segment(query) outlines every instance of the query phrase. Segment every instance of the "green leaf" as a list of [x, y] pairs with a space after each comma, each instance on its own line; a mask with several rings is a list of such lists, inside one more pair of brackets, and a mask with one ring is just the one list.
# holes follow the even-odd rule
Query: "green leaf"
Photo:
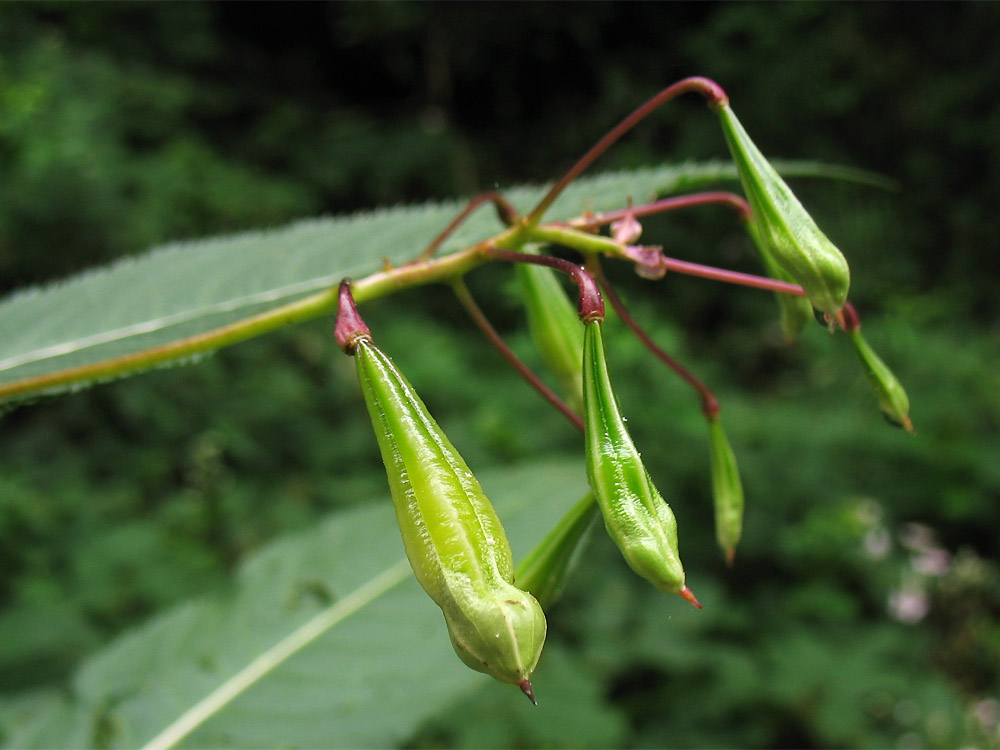
[[[356, 278], [377, 271], [386, 261], [397, 266], [414, 258], [463, 206], [463, 202], [454, 202], [388, 209], [345, 217], [304, 220], [282, 228], [169, 245], [154, 249], [137, 260], [128, 260], [45, 287], [18, 292], [0, 304], [0, 399], [11, 396], [3, 388], [16, 382], [135, 353], [209, 331], [335, 286], [344, 277]], [[736, 177], [733, 165], [713, 162], [609, 174], [580, 180], [569, 187], [548, 212], [546, 219], [566, 219], [584, 212], [617, 209], [630, 197], [638, 203], [659, 195]], [[474, 213], [444, 245], [442, 253], [468, 246], [502, 229], [488, 209]], [[880, 178], [864, 172], [799, 161], [782, 166], [785, 175], [829, 176], [876, 184]], [[17, 393], [17, 397], [62, 391], [108, 377], [105, 373], [75, 379], [72, 384], [38, 384]], [[506, 194], [519, 210], [526, 211], [543, 195], [544, 187], [518, 187]], [[180, 353], [155, 364], [162, 365], [185, 359]]]
[[[516, 688], [495, 682], [466, 668], [452, 653], [441, 612], [415, 583], [405, 560], [391, 504], [387, 497], [379, 503], [332, 516], [318, 528], [277, 540], [247, 561], [237, 573], [229, 591], [177, 607], [124, 636], [85, 663], [73, 681], [70, 699], [57, 700], [51, 693], [31, 698], [16, 706], [0, 706], [0, 720], [7, 747], [169, 747], [175, 742], [192, 747], [361, 747], [399, 745], [429, 717], [441, 711], [472, 688], [517, 692], [525, 710], [531, 710]], [[586, 488], [582, 464], [555, 461], [480, 476], [500, 513], [517, 556], [523, 556]]]

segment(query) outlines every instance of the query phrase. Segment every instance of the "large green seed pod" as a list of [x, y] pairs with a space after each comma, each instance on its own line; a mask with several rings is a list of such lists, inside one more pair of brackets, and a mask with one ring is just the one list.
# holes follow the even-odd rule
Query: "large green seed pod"
[[821, 231], [790, 189], [754, 144], [728, 105], [718, 106], [718, 112], [728, 146], [738, 169], [743, 187], [753, 211], [753, 217], [764, 243], [771, 251], [778, 264], [802, 286], [813, 306], [822, 312], [836, 314], [847, 300], [850, 274], [847, 262], [839, 250]]
[[564, 398], [574, 413], [582, 413], [583, 400], [581, 363], [582, 359], [583, 333], [576, 309], [558, 279], [553, 269], [528, 263], [516, 263], [515, 268], [525, 304], [530, 331], [546, 365], [559, 381]]
[[593, 320], [586, 323], [584, 343], [584, 381], [586, 457], [588, 480], [601, 508], [607, 530], [631, 568], [662, 591], [678, 594], [698, 606], [697, 601], [685, 583], [685, 575], [679, 556], [676, 521], [673, 512], [657, 491], [629, 435], [610, 381], [605, 356], [601, 321]]
[[387, 356], [364, 335], [352, 340], [360, 382], [385, 464], [399, 526], [408, 558], [420, 585], [442, 609], [455, 651], [468, 666], [505, 682], [516, 684], [534, 701], [529, 678], [540, 656], [547, 627], [542, 609], [533, 596], [513, 585], [513, 560], [506, 534], [489, 500], [468, 467], [431, 416], [416, 392]]

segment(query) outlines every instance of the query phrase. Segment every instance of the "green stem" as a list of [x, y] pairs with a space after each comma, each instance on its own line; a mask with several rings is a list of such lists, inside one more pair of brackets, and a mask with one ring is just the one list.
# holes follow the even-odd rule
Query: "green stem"
[[[227, 347], [284, 327], [333, 313], [337, 310], [337, 287], [333, 287], [301, 299], [203, 333], [126, 355], [15, 381], [0, 385], [0, 401], [53, 392], [75, 384], [109, 380]], [[561, 223], [533, 227], [522, 221], [485, 241], [449, 255], [385, 269], [352, 282], [351, 289], [358, 305], [413, 287], [434, 283], [449, 283], [479, 266], [497, 259], [492, 253], [498, 250], [518, 250], [527, 242], [558, 244], [586, 255], [603, 255], [630, 261], [624, 247], [610, 238], [591, 234]], [[767, 288], [793, 294], [802, 294], [801, 289], [793, 285], [671, 260], [668, 266], [670, 270]]]

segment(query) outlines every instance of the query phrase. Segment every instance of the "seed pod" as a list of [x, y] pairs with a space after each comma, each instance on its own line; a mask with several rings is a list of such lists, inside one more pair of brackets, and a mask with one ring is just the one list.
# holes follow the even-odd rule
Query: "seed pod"
[[397, 518], [407, 556], [420, 585], [442, 609], [454, 649], [467, 666], [518, 686], [535, 702], [529, 678], [538, 661], [547, 629], [542, 609], [532, 595], [513, 586], [513, 559], [504, 529], [477, 480], [426, 409], [416, 392], [387, 356], [371, 342], [370, 336], [362, 334], [349, 339], [357, 362], [358, 375], [385, 464]]
[[708, 419], [710, 446], [710, 460], [712, 479], [717, 540], [725, 554], [727, 563], [731, 565], [735, 554], [735, 549], [741, 536], [744, 506], [744, 493], [735, 457], [718, 417]]
[[611, 384], [605, 359], [601, 320], [592, 320], [586, 323], [584, 345], [584, 378], [586, 455], [588, 479], [600, 505], [608, 532], [633, 570], [664, 592], [678, 594], [700, 607], [690, 590], [685, 584], [685, 575], [679, 556], [675, 517], [654, 486], [628, 433]]
[[909, 414], [909, 400], [904, 388], [890, 369], [878, 356], [863, 337], [860, 330], [860, 324], [852, 306], [848, 305], [845, 309], [844, 318], [847, 324], [845, 330], [879, 403], [880, 410], [885, 418], [890, 424], [901, 427], [913, 435], [914, 429]]
[[839, 311], [846, 301], [849, 284], [849, 269], [845, 258], [833, 243], [824, 235], [787, 185], [753, 143], [728, 105], [724, 104], [717, 108], [723, 130], [753, 212], [753, 217], [763, 241], [772, 252], [777, 263], [803, 287], [812, 305], [822, 312], [833, 314]]
[[599, 510], [593, 493], [589, 493], [578, 502], [569, 511], [535, 548], [516, 566], [515, 579], [520, 587], [528, 591], [546, 608], [559, 597], [569, 574], [575, 565], [589, 536], [592, 522]]
[[583, 413], [582, 367], [583, 331], [574, 305], [556, 276], [556, 272], [550, 268], [528, 263], [515, 263], [515, 269], [525, 303], [530, 331], [546, 365], [559, 381], [566, 402], [575, 413]]
[[[775, 294], [780, 310], [780, 322], [786, 343], [792, 343], [808, 322], [814, 319], [813, 309], [808, 299], [795, 295], [780, 293]], [[746, 222], [745, 227], [758, 252], [767, 275], [771, 278], [792, 283], [796, 283], [794, 279], [778, 264], [769, 248], [764, 244], [754, 223], [750, 220]]]

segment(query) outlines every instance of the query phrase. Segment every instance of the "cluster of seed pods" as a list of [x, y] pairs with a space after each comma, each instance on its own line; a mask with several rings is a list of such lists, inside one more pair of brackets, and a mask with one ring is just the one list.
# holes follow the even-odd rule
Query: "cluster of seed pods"
[[[378, 347], [359, 314], [347, 280], [340, 285], [336, 337], [341, 350], [356, 358], [358, 377], [386, 469], [404, 549], [418, 582], [442, 611], [455, 652], [469, 667], [518, 686], [535, 702], [530, 677], [540, 658], [546, 631], [543, 609], [557, 597], [598, 509], [608, 533], [631, 568], [661, 591], [678, 595], [701, 608], [685, 581], [674, 514], [657, 490], [628, 431], [612, 385], [603, 342], [604, 301], [598, 281], [620, 316], [657, 355], [699, 389], [707, 425], [717, 538], [730, 565], [742, 530], [744, 496], [735, 457], [723, 430], [717, 400], [637, 328], [606, 281], [595, 256], [587, 259], [586, 268], [526, 246], [517, 251], [487, 247], [491, 259], [515, 263], [533, 339], [562, 389], [562, 397], [547, 393], [584, 433], [587, 478], [591, 490], [516, 568], [503, 526], [480, 485], [405, 377]], [[653, 106], [683, 90], [703, 93], [719, 120], [749, 203], [740, 215], [770, 277], [794, 292], [779, 295], [784, 333], [791, 340], [817, 310], [847, 333], [888, 420], [912, 432], [905, 391], [861, 336], [857, 313], [847, 300], [849, 269], [843, 255], [827, 238], [746, 134], [720, 87], [706, 79], [686, 79], [652, 100]], [[641, 229], [629, 211], [612, 224], [612, 237], [644, 276], [662, 275], [666, 267], [659, 248], [633, 246]], [[481, 314], [460, 279], [453, 284], [460, 300], [507, 358], [526, 372]], [[598, 144], [598, 153], [652, 108], [648, 102]], [[553, 271], [568, 273], [580, 291], [576, 310]], [[512, 208], [494, 194], [489, 194], [506, 224], [519, 222]], [[524, 221], [536, 223], [558, 190], [554, 189]], [[589, 154], [557, 186], [565, 184], [594, 159]], [[441, 238], [417, 260], [426, 260]]]

